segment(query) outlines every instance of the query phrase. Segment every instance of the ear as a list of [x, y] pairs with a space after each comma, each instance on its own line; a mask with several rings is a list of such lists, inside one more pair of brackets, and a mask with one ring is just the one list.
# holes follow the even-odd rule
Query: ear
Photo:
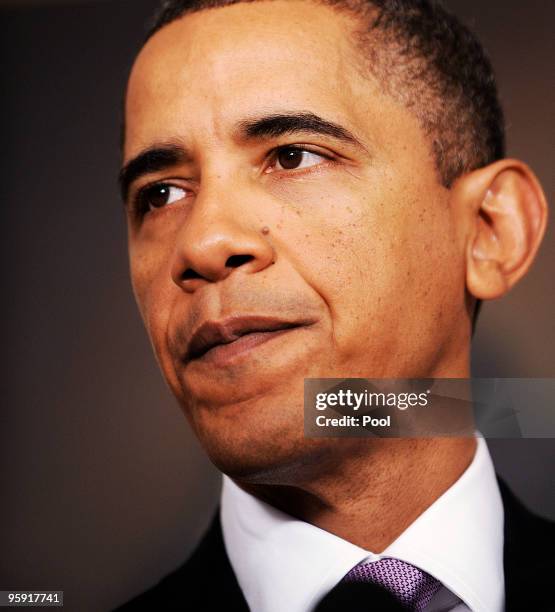
[[461, 178], [454, 187], [452, 195], [465, 219], [465, 235], [466, 283], [468, 292], [478, 300], [499, 298], [507, 293], [528, 270], [534, 259], [544, 234], [547, 221], [547, 205], [544, 193], [536, 177], [527, 165], [517, 160], [504, 159], [468, 174]]

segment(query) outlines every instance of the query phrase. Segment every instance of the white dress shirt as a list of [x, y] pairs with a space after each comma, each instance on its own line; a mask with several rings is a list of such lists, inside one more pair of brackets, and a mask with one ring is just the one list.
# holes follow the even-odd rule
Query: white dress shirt
[[221, 518], [225, 548], [251, 612], [309, 612], [357, 563], [389, 557], [397, 558], [420, 568], [438, 579], [443, 585], [425, 610], [432, 612], [448, 611], [503, 612], [504, 606], [503, 540], [503, 507], [491, 459], [485, 441], [478, 436], [476, 453], [471, 463], [462, 476], [379, 555], [363, 549], [315, 526], [285, 514], [239, 488], [230, 478], [224, 476], [221, 503]]

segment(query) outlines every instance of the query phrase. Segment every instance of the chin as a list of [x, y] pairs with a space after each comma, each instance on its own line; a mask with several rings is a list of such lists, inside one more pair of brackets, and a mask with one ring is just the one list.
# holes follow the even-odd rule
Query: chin
[[272, 400], [266, 397], [263, 401], [259, 400], [246, 401], [239, 404], [213, 408], [198, 408], [189, 417], [201, 444], [211, 460], [218, 469], [232, 478], [246, 483], [269, 484], [284, 484], [288, 481], [300, 479], [306, 465], [310, 465], [314, 455], [326, 440], [305, 438], [303, 408], [302, 401], [296, 405], [288, 404], [284, 406], [277, 397]]

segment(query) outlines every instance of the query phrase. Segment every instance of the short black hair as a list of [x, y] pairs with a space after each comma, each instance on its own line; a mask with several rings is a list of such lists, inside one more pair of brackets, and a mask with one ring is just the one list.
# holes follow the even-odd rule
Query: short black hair
[[[353, 34], [364, 68], [374, 75], [386, 93], [407, 107], [416, 117], [429, 138], [440, 180], [444, 186], [451, 187], [455, 180], [464, 174], [489, 164], [505, 156], [505, 138], [504, 119], [491, 63], [476, 36], [454, 16], [437, 3], [429, 0], [307, 0], [355, 15], [359, 26]], [[239, 3], [270, 0], [165, 0], [161, 4], [147, 36], [147, 40], [161, 28], [188, 13], [223, 7]]]

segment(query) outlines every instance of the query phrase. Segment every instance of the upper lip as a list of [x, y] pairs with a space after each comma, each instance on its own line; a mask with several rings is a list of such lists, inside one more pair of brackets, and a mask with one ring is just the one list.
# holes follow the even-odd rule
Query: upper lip
[[219, 321], [206, 321], [199, 326], [190, 337], [186, 351], [186, 361], [199, 358], [216, 345], [231, 343], [246, 334], [256, 332], [271, 332], [313, 324], [313, 321], [291, 321], [265, 316], [249, 316], [247, 317], [234, 317]]

